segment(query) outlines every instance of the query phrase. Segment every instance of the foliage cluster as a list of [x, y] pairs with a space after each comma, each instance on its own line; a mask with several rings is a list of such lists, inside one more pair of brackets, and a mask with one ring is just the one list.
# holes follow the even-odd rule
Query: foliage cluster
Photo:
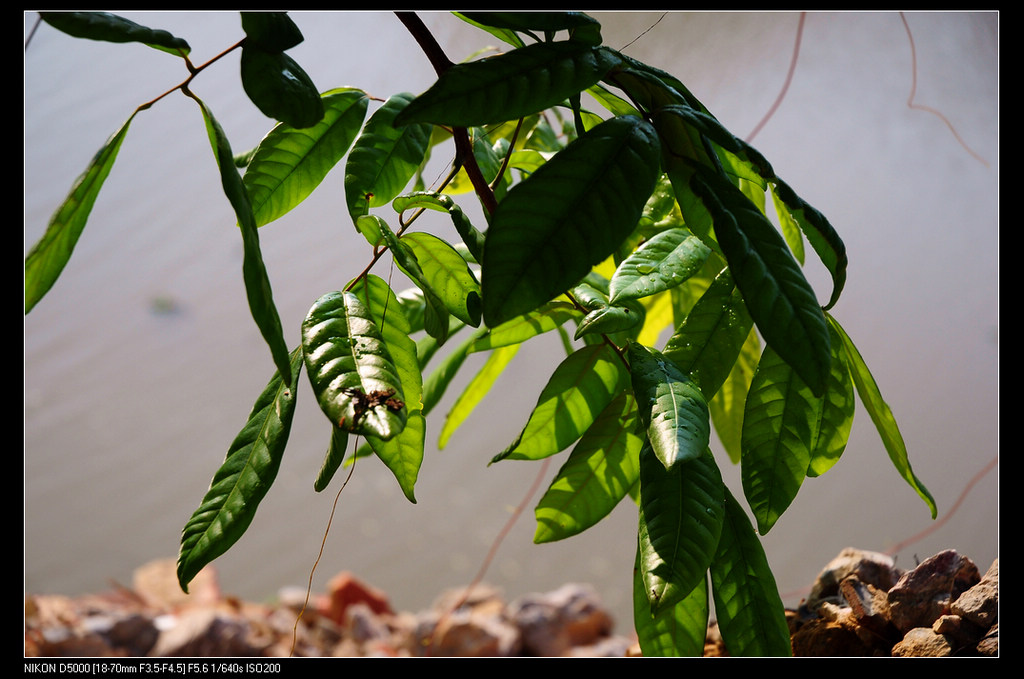
[[[899, 430], [859, 352], [831, 312], [845, 284], [847, 257], [842, 241], [828, 220], [790, 188], [755, 149], [729, 132], [676, 77], [602, 45], [600, 24], [579, 12], [455, 14], [509, 46], [500, 54], [453, 64], [414, 14], [398, 14], [439, 75], [419, 96], [401, 92], [380, 103], [355, 87], [320, 91], [287, 52], [304, 38], [286, 13], [241, 13], [241, 80], [250, 100], [277, 123], [253, 151], [236, 155], [208, 105], [188, 87], [209, 64], [193, 67], [185, 40], [105, 13], [42, 13], [47, 24], [75, 37], [146, 44], [184, 59], [190, 77], [176, 89], [197, 102], [244, 247], [243, 274], [250, 308], [276, 369], [183, 532], [177, 571], [182, 588], [243, 535], [279, 470], [296, 405], [296, 383], [304, 369], [331, 431], [325, 459], [313, 488], [325, 490], [338, 470], [358, 456], [375, 455], [386, 465], [412, 503], [426, 443], [426, 419], [469, 354], [488, 354], [439, 430], [441, 447], [487, 393], [523, 343], [546, 332], [561, 334], [566, 354], [543, 387], [520, 435], [490, 460], [538, 460], [572, 449], [536, 507], [536, 543], [566, 539], [595, 525], [627, 496], [639, 507], [634, 594], [635, 624], [644, 655], [700, 654], [712, 602], [727, 647], [736, 655], [789, 654], [789, 636], [773, 577], [756, 534], [770, 531], [807, 478], [824, 474], [844, 452], [859, 395], [898, 471], [935, 513], [934, 501], [912, 472]], [[290, 349], [260, 252], [259, 230], [300, 204], [343, 161], [345, 205], [357, 243], [365, 239], [370, 264], [343, 287], [315, 299]], [[135, 115], [157, 102], [141, 105], [96, 155], [25, 260], [26, 314], [43, 297], [66, 264]], [[714, 428], [730, 462], [740, 464], [743, 497], [757, 525], [724, 483], [710, 444]], [[823, 307], [802, 272], [806, 244], [831, 275], [832, 289]], [[428, 189], [421, 174], [426, 160], [450, 144], [455, 148], [451, 173], [440, 188]], [[425, 209], [449, 215], [454, 233], [449, 239], [412, 228]], [[387, 255], [416, 286], [398, 293], [371, 269]], [[455, 201], [466, 196], [480, 201], [487, 224], [480, 230]], [[469, 335], [443, 356], [437, 351], [462, 330]]]

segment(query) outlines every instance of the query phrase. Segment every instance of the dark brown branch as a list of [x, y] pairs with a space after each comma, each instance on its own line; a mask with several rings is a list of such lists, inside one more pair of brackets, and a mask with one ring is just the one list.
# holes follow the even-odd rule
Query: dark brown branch
[[[493, 214], [498, 205], [493, 191], [482, 174], [473, 154], [472, 143], [466, 128], [452, 128], [452, 133], [456, 148], [457, 160], [465, 169], [470, 180], [488, 215]], [[420, 18], [414, 12], [396, 12], [396, 15], [418, 43], [439, 76], [455, 65], [448, 58]]]

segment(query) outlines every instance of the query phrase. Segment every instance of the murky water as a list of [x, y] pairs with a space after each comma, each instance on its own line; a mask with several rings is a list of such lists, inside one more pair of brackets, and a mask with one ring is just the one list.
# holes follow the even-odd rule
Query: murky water
[[[249, 314], [241, 281], [241, 247], [195, 102], [175, 93], [136, 118], [73, 258], [55, 288], [25, 320], [25, 590], [74, 594], [129, 580], [133, 568], [152, 558], [175, 557], [180, 533], [274, 368]], [[901, 425], [915, 471], [947, 512], [971, 477], [997, 454], [997, 16], [990, 14], [910, 14], [918, 62], [917, 102], [940, 109], [988, 166], [969, 155], [938, 116], [906, 106], [912, 82], [910, 48], [899, 14], [812, 14], [807, 18], [798, 66], [786, 100], [753, 143], [798, 193], [826, 214], [848, 244], [850, 280], [835, 313], [862, 351]], [[341, 570], [353, 571], [391, 594], [396, 608], [420, 609], [441, 589], [471, 581], [506, 522], [543, 469], [539, 463], [485, 464], [516, 436], [558, 356], [558, 342], [545, 340], [519, 354], [492, 394], [442, 451], [429, 444], [413, 505], [376, 459], [361, 460], [341, 498], [313, 586]], [[177, 59], [143, 47], [74, 40], [43, 25], [25, 54], [25, 253], [41, 235], [52, 212], [98, 148], [140, 104], [169, 90], [187, 75]], [[627, 52], [676, 75], [739, 137], [754, 129], [783, 86], [795, 38], [798, 14], [617, 14], [601, 14], [606, 42]], [[883, 551], [931, 525], [925, 506], [894, 471], [864, 409], [859, 407], [850, 444], [840, 464], [820, 479], [808, 479], [790, 510], [764, 541], [781, 589], [793, 602], [823, 564], [846, 545]], [[271, 597], [281, 585], [304, 585], [318, 553], [340, 478], [322, 495], [311, 489], [330, 433], [303, 379], [292, 437], [277, 481], [244, 538], [216, 564], [226, 591], [248, 597]], [[511, 597], [578, 579], [593, 582], [627, 627], [637, 511], [626, 502], [598, 527], [562, 544], [533, 546], [532, 506], [562, 460], [555, 458], [485, 575]], [[346, 217], [340, 169], [302, 207], [260, 232], [277, 303], [291, 343], [310, 304], [323, 293], [340, 288], [367, 263], [368, 253]], [[379, 96], [425, 90], [433, 74], [418, 48], [392, 14], [294, 15], [307, 40], [292, 52], [321, 89], [352, 84]], [[997, 554], [997, 474], [990, 473], [942, 529], [898, 554], [901, 565], [951, 546], [987, 566]], [[255, 144], [271, 125], [246, 99], [238, 83], [236, 54], [197, 77], [192, 90], [211, 107], [238, 152]], [[131, 18], [189, 39], [195, 64], [208, 60], [242, 36], [235, 13], [129, 14]], [[444, 14], [425, 16], [453, 60], [493, 41]], [[742, 492], [735, 469], [719, 454], [727, 482], [737, 496]], [[830, 282], [812, 267], [811, 280], [823, 292]], [[457, 384], [435, 413], [442, 416], [458, 393]], [[443, 420], [432, 418], [427, 436], [434, 443]], [[469, 362], [462, 385], [480, 363]]]

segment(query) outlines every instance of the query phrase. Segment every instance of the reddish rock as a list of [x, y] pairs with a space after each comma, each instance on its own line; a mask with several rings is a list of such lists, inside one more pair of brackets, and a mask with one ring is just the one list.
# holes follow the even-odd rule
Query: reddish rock
[[979, 582], [981, 578], [979, 571], [972, 561], [953, 550], [946, 550], [924, 561], [911, 571], [904, 574], [893, 588], [888, 591], [891, 621], [901, 632], [906, 633], [915, 628], [930, 627], [939, 617], [950, 612], [952, 604], [966, 591]]
[[345, 625], [345, 610], [354, 603], [363, 603], [372, 611], [377, 614], [393, 614], [386, 594], [361, 581], [349, 572], [341, 572], [329, 581], [327, 588], [327, 610], [323, 612], [326, 616], [339, 625]]

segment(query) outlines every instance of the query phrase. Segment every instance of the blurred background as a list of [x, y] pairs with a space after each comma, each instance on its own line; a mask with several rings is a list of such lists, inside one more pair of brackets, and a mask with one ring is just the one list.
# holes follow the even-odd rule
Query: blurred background
[[[758, 128], [785, 85], [800, 25], [800, 13], [596, 12], [606, 44], [677, 76], [737, 137], [748, 137], [796, 192], [826, 215], [847, 244], [850, 280], [834, 312], [864, 356], [899, 423], [914, 471], [939, 503], [939, 522], [893, 468], [866, 411], [859, 403], [851, 439], [842, 461], [821, 478], [807, 480], [793, 504], [763, 542], [785, 603], [795, 605], [821, 568], [844, 547], [890, 551], [942, 521], [938, 529], [896, 551], [903, 568], [949, 547], [965, 553], [984, 571], [998, 555], [998, 467], [985, 473], [950, 517], [959, 495], [998, 455], [998, 13], [922, 13], [894, 13], [807, 13], [790, 87], [772, 118]], [[25, 591], [76, 595], [130, 582], [133, 569], [154, 558], [175, 558], [182, 530], [274, 369], [265, 345], [249, 314], [241, 277], [242, 247], [195, 102], [175, 92], [135, 119], [76, 250], [56, 286], [25, 319], [24, 398]], [[542, 468], [538, 462], [486, 463], [516, 437], [562, 350], [554, 336], [530, 342], [443, 451], [435, 446], [445, 412], [484, 358], [475, 355], [429, 421], [427, 449], [413, 505], [377, 459], [362, 460], [342, 495], [313, 583], [315, 591], [340, 570], [351, 571], [389, 594], [395, 609], [420, 610], [445, 588], [468, 584]], [[187, 74], [180, 60], [137, 44], [118, 45], [75, 39], [41, 24], [24, 51], [25, 156], [24, 253], [41, 237], [54, 211], [102, 144], [137, 108], [183, 81]], [[244, 537], [215, 564], [224, 591], [255, 600], [271, 599], [282, 586], [304, 586], [318, 554], [340, 478], [319, 495], [312, 488], [330, 432], [303, 377], [291, 438], [278, 478]], [[553, 461], [483, 577], [511, 598], [578, 580], [592, 583], [628, 633], [637, 515], [628, 500], [591, 531], [557, 544], [533, 545], [533, 506], [567, 453]], [[297, 343], [299, 324], [315, 298], [344, 286], [370, 260], [346, 213], [340, 166], [303, 205], [259, 233], [288, 344]], [[294, 13], [306, 40], [290, 52], [322, 90], [355, 85], [378, 97], [427, 89], [435, 74], [394, 14], [369, 12]], [[198, 76], [191, 88], [214, 112], [237, 152], [253, 148], [273, 125], [243, 95], [236, 51]], [[244, 36], [235, 12], [125, 13], [126, 18], [188, 39], [194, 64], [205, 63]], [[451, 59], [460, 60], [497, 41], [444, 12], [421, 15]], [[740, 497], [739, 471], [716, 449], [727, 485]], [[807, 274], [823, 302], [831, 287], [826, 275], [812, 264]], [[451, 229], [442, 216], [422, 228]], [[26, 41], [38, 15], [24, 15]]]

